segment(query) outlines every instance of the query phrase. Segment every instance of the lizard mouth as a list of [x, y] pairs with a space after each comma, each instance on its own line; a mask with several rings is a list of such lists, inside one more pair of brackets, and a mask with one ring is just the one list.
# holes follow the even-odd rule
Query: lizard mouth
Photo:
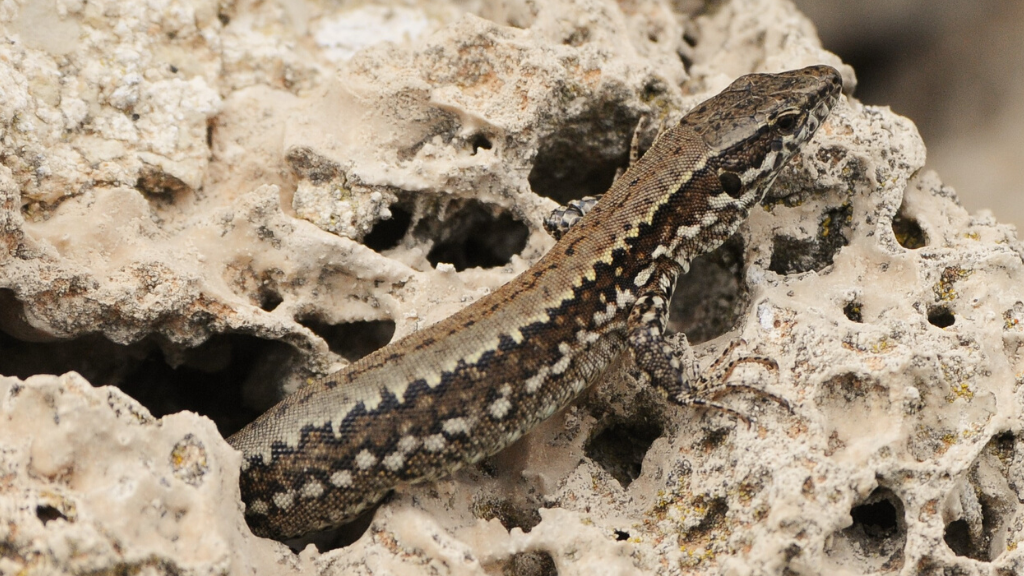
[[796, 140], [799, 140], [799, 145], [793, 148], [801, 146], [813, 138], [820, 127], [828, 117], [837, 104], [843, 86], [841, 76], [833, 70], [834, 75], [822, 88], [819, 93], [818, 102], [808, 113], [806, 122], [800, 135]]
[[824, 93], [818, 103], [812, 110], [810, 116], [815, 120], [815, 127], [812, 134], [816, 131], [817, 127], [826, 119], [837, 104], [844, 85], [841, 77], [836, 70], [834, 77], [826, 85], [823, 91]]
[[818, 103], [809, 113], [806, 126], [806, 133], [803, 137], [803, 142], [809, 141], [814, 135], [822, 124], [827, 118], [838, 99], [838, 95], [829, 95]]
[[819, 100], [809, 113], [806, 126], [805, 141], [809, 141], [814, 135], [830, 114], [837, 104], [843, 86], [841, 77], [836, 72], [832, 81], [826, 83], [821, 92]]

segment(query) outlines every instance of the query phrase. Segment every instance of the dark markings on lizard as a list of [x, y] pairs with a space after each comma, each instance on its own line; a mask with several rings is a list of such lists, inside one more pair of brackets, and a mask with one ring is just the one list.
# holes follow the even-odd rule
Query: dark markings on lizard
[[574, 200], [550, 229], [560, 242], [528, 271], [454, 315], [368, 355], [339, 372], [302, 388], [228, 440], [244, 454], [241, 487], [248, 522], [257, 535], [286, 538], [346, 523], [379, 500], [398, 483], [431, 481], [501, 450], [570, 402], [620, 354], [630, 353], [638, 371], [671, 402], [708, 405], [718, 388], [686, 378], [685, 355], [663, 341], [667, 303], [678, 275], [685, 272], [692, 258], [715, 249], [736, 230], [753, 205], [759, 202], [788, 160], [811, 138], [837, 102], [843, 84], [837, 71], [825, 65], [782, 73], [744, 75], [659, 136], [650, 149], [599, 199]]

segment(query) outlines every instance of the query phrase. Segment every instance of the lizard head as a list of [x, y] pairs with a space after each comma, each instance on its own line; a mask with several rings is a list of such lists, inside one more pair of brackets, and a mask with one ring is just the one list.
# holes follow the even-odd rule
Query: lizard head
[[699, 135], [711, 150], [715, 169], [723, 191], [745, 209], [762, 200], [775, 178], [790, 159], [815, 133], [837, 102], [842, 88], [842, 79], [837, 70], [829, 66], [820, 65], [774, 74], [751, 74], [740, 77], [722, 92], [701, 104], [681, 121], [681, 125], [687, 126]]

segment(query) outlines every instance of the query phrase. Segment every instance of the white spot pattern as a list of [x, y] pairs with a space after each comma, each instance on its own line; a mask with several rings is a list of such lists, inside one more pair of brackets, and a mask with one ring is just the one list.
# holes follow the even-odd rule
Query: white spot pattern
[[433, 389], [437, 387], [441, 382], [444, 371], [437, 371], [432, 374], [428, 374], [424, 380], [429, 389]]
[[499, 420], [505, 417], [511, 409], [512, 405], [510, 400], [505, 397], [500, 397], [491, 404], [489, 411], [494, 418]]
[[[708, 199], [708, 204], [711, 209], [716, 211], [725, 209], [736, 204], [735, 200], [723, 192], [719, 195], [713, 196]], [[741, 179], [744, 183], [748, 181], [746, 178], [741, 177]], [[745, 174], [742, 176], [746, 176], [746, 172]]]
[[419, 442], [419, 440], [414, 436], [410, 435], [406, 435], [399, 440], [397, 444], [397, 448], [403, 453], [408, 453], [415, 449]]
[[353, 477], [351, 472], [347, 470], [341, 470], [333, 473], [330, 478], [330, 482], [335, 486], [341, 488], [351, 487], [353, 484]]
[[536, 393], [541, 387], [545, 381], [550, 371], [548, 367], [545, 366], [541, 368], [532, 376], [525, 381], [524, 386], [525, 391], [530, 394]]
[[571, 354], [568, 354], [561, 357], [556, 363], [552, 365], [550, 371], [552, 374], [559, 375], [563, 373], [567, 370], [572, 358]]
[[377, 463], [377, 458], [372, 453], [365, 449], [364, 449], [358, 453], [355, 458], [355, 462], [358, 467], [363, 470], [369, 469]]
[[646, 268], [638, 273], [634, 279], [634, 285], [638, 287], [644, 287], [648, 282], [655, 269], [655, 264], [652, 264]]
[[277, 493], [271, 498], [276, 506], [283, 510], [288, 510], [292, 506], [294, 499], [294, 491], [287, 491], [289, 492]]
[[616, 305], [620, 308], [625, 308], [634, 302], [635, 302], [636, 298], [633, 293], [616, 288]]
[[423, 443], [424, 449], [429, 452], [439, 452], [445, 448], [447, 441], [443, 434], [434, 434], [424, 438]]
[[388, 454], [382, 461], [382, 463], [389, 471], [396, 472], [401, 469], [404, 464], [405, 455], [400, 452], [395, 452]]
[[[382, 397], [379, 391], [374, 390], [373, 392], [366, 397], [362, 398], [362, 402], [365, 410], [370, 411], [376, 410], [382, 402]], [[338, 421], [341, 422], [340, 418]]]
[[320, 482], [314, 480], [309, 482], [303, 486], [300, 492], [301, 496], [308, 498], [317, 498], [323, 494], [324, 488]]
[[702, 227], [698, 225], [692, 226], [681, 226], [677, 229], [676, 234], [676, 238], [686, 239], [690, 239], [696, 237], [699, 233]]
[[602, 326], [612, 319], [618, 310], [616, 303], [607, 303], [606, 308], [604, 311], [595, 312], [593, 316], [593, 321], [596, 326]]
[[461, 417], [457, 417], [455, 418], [451, 418], [445, 421], [442, 426], [443, 431], [450, 436], [457, 434], [464, 434], [468, 435], [470, 431], [470, 426], [466, 419]]

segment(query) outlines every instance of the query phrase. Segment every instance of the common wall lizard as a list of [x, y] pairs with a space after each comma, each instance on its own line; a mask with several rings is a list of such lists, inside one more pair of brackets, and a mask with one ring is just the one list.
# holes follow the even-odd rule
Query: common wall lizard
[[620, 177], [598, 203], [580, 202], [562, 212], [564, 227], [552, 230], [560, 241], [533, 266], [507, 284], [446, 319], [384, 347], [332, 375], [299, 389], [228, 440], [244, 454], [241, 487], [248, 522], [255, 534], [282, 539], [346, 523], [379, 500], [398, 483], [430, 481], [499, 451], [576, 398], [620, 353], [630, 350], [636, 367], [667, 398], [682, 405], [703, 404], [724, 385], [686, 376], [693, 364], [663, 339], [667, 309], [675, 281], [693, 258], [713, 250], [734, 233], [752, 206], [759, 202], [789, 159], [810, 139], [836, 103], [843, 85], [838, 71], [825, 65], [780, 73], [741, 76], [723, 92], [701, 104], [657, 138], [650, 150]]

